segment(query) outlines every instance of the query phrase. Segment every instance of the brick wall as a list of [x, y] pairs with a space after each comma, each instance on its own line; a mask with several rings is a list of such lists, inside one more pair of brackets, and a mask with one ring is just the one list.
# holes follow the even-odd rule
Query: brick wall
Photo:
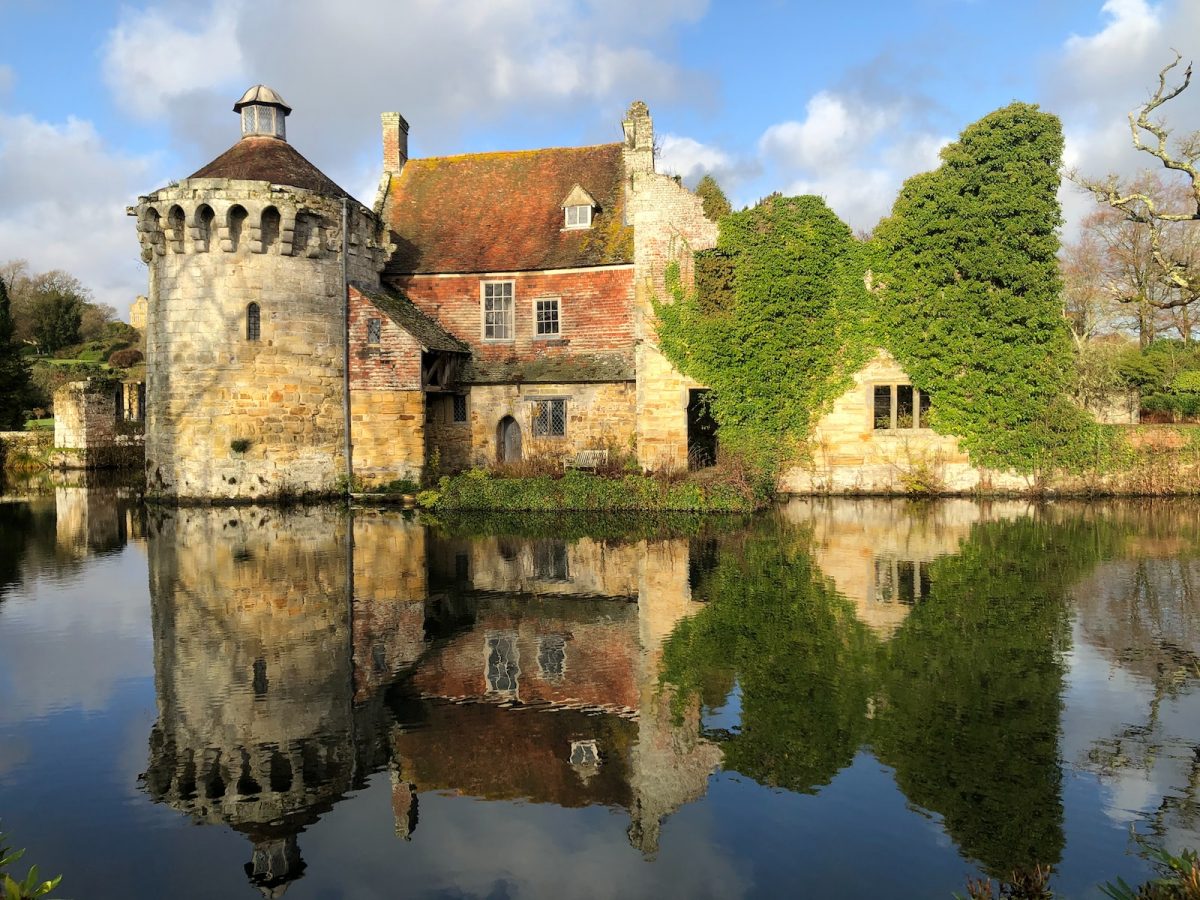
[[[552, 272], [457, 276], [405, 276], [391, 279], [394, 286], [406, 293], [413, 303], [461, 340], [469, 344], [476, 358], [494, 360], [515, 357], [526, 362], [547, 354], [565, 355], [624, 352], [632, 354], [634, 335], [633, 312], [633, 268], [620, 266]], [[483, 341], [481, 285], [484, 281], [514, 281], [514, 340], [505, 342]], [[534, 338], [534, 300], [559, 297], [561, 333], [558, 339]]]
[[[350, 287], [350, 358], [351, 390], [421, 390], [421, 346], [409, 332], [399, 326], [354, 288]], [[372, 319], [380, 320], [380, 339], [378, 344], [368, 344], [368, 322]]]

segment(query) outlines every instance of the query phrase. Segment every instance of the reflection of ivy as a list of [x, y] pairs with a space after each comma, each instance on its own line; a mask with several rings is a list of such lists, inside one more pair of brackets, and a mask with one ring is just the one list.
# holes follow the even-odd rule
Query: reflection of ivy
[[699, 616], [683, 621], [665, 644], [663, 679], [679, 688], [679, 700], [698, 694], [712, 702], [711, 689], [735, 676], [741, 685], [741, 727], [723, 743], [724, 765], [768, 785], [808, 792], [826, 783], [851, 760], [867, 734], [866, 711], [872, 676], [870, 661], [874, 638], [854, 616], [852, 605], [829, 587], [804, 553], [783, 546], [774, 530], [762, 527], [762, 521], [735, 553], [727, 551], [696, 593], [712, 602]]
[[873, 725], [873, 743], [880, 759], [895, 768], [897, 783], [912, 802], [940, 813], [962, 850], [983, 863], [994, 875], [1007, 875], [1016, 869], [1057, 862], [1063, 848], [1061, 782], [1058, 752], [1058, 728], [1064, 667], [1061, 655], [1068, 637], [1065, 599], [1069, 588], [1097, 561], [1103, 536], [1091, 525], [1053, 523], [1031, 518], [978, 525], [957, 555], [933, 563], [931, 595], [912, 612], [893, 639], [880, 650], [879, 665], [882, 702]]
[[940, 814], [963, 853], [981, 861], [994, 874], [1008, 875], [1014, 868], [1058, 861], [1063, 843], [1058, 731], [1067, 629], [1066, 592], [1096, 560], [1112, 550], [1117, 529], [1076, 519], [1057, 522], [1048, 511], [1033, 518], [976, 525], [959, 553], [931, 564], [929, 589], [890, 641], [881, 641], [855, 617], [853, 605], [834, 591], [795, 534], [761, 525], [735, 546], [727, 544], [695, 593], [708, 604], [697, 616], [681, 623], [665, 645], [662, 679], [677, 689], [677, 703], [697, 694], [714, 706], [713, 689], [736, 679], [741, 689], [741, 728], [724, 737], [724, 766], [768, 785], [809, 792], [830, 781], [862, 745], [870, 743], [879, 759], [894, 768], [897, 785], [913, 803]]

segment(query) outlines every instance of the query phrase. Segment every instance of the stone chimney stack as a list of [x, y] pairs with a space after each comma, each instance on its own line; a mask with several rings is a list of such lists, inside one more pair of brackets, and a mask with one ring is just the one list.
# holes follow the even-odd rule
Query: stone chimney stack
[[383, 166], [385, 174], [398, 174], [402, 169], [408, 158], [408, 140], [409, 124], [398, 112], [383, 112], [381, 116], [382, 128]]
[[624, 152], [627, 172], [654, 173], [654, 141], [652, 121], [646, 104], [641, 101], [633, 101], [622, 124], [625, 138]]

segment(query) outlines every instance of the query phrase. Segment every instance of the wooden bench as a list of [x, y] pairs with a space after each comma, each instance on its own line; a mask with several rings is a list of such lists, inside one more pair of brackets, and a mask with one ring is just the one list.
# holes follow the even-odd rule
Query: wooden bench
[[574, 456], [563, 460], [564, 471], [571, 469], [588, 469], [594, 472], [602, 465], [606, 464], [608, 460], [608, 449], [582, 449], [577, 451]]

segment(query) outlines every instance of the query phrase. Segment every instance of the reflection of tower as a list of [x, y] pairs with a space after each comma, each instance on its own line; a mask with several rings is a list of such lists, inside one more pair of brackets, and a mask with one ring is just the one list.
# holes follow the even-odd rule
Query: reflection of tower
[[226, 824], [247, 835], [255, 846], [246, 873], [266, 896], [277, 897], [304, 869], [295, 837], [350, 787], [354, 764], [351, 656], [345, 519], [332, 510], [310, 509], [293, 512], [246, 507], [235, 509], [186, 509], [161, 513], [151, 529], [149, 552], [158, 714], [151, 736], [146, 788], [152, 797], [204, 822]]

